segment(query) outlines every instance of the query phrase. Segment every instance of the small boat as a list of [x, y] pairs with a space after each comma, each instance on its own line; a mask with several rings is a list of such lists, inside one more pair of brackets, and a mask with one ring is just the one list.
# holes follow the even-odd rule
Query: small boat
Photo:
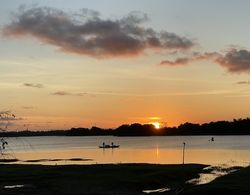
[[100, 145], [99, 148], [104, 148], [102, 149], [109, 148], [113, 148], [111, 149], [115, 148], [119, 148], [120, 146], [121, 145], [117, 145], [111, 144], [113, 145]]

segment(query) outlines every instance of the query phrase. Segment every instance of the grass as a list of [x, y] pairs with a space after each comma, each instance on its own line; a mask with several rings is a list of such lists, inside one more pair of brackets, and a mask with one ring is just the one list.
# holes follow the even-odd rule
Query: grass
[[[190, 179], [198, 177], [198, 175], [206, 165], [193, 164], [181, 165], [165, 165], [143, 164], [120, 164], [116, 165], [112, 164], [104, 165], [60, 165], [55, 166], [41, 165], [20, 165], [2, 164], [0, 167], [0, 194], [10, 195], [11, 194], [75, 194], [98, 195], [98, 194], [109, 195], [117, 194], [122, 195], [127, 194], [134, 195], [143, 194], [141, 190], [169, 187], [173, 189], [186, 186], [185, 182]], [[19, 185], [24, 185], [24, 188], [5, 189], [4, 186]]]

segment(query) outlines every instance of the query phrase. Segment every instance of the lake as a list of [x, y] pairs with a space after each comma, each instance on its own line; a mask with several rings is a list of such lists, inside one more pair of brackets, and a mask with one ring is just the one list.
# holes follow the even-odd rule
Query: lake
[[[63, 159], [65, 160], [58, 161], [42, 162], [42, 164], [85, 164], [108, 163], [146, 163], [169, 164], [178, 164], [182, 163], [183, 157], [183, 142], [186, 142], [185, 153], [185, 163], [198, 163], [216, 165], [248, 165], [250, 161], [250, 136], [213, 136], [215, 141], [211, 141], [211, 136], [165, 136], [143, 137], [124, 137], [102, 136], [76, 136], [72, 137], [68, 136], [46, 136], [40, 137], [24, 137], [6, 138], [8, 144], [1, 158], [17, 158], [23, 161], [27, 160], [50, 159]], [[101, 149], [97, 147], [103, 143], [110, 144], [112, 143], [120, 145], [120, 148], [110, 149]], [[72, 158], [93, 159], [90, 161], [74, 161], [66, 160]]]

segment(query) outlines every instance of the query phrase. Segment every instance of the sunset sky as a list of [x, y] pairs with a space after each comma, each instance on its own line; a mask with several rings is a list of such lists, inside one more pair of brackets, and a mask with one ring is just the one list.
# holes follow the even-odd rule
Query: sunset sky
[[[218, 120], [231, 120], [235, 118], [250, 117], [250, 25], [247, 21], [250, 16], [250, 1], [244, 0], [237, 1], [233, 0], [133, 0], [42, 0], [0, 0], [0, 113], [10, 111], [17, 116], [15, 120], [11, 121], [10, 129], [32, 129], [36, 130], [59, 129], [67, 129], [73, 127], [89, 127], [94, 126], [114, 128], [122, 124], [135, 123], [151, 123], [158, 122], [163, 125], [174, 126], [187, 121], [191, 122], [200, 123]], [[4, 121], [0, 121], [0, 125], [4, 125]]]

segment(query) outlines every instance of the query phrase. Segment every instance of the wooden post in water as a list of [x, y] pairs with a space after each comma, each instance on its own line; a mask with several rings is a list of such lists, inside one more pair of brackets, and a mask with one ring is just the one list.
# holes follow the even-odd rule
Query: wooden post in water
[[184, 141], [183, 143], [183, 165], [185, 162], [185, 147], [186, 143]]

